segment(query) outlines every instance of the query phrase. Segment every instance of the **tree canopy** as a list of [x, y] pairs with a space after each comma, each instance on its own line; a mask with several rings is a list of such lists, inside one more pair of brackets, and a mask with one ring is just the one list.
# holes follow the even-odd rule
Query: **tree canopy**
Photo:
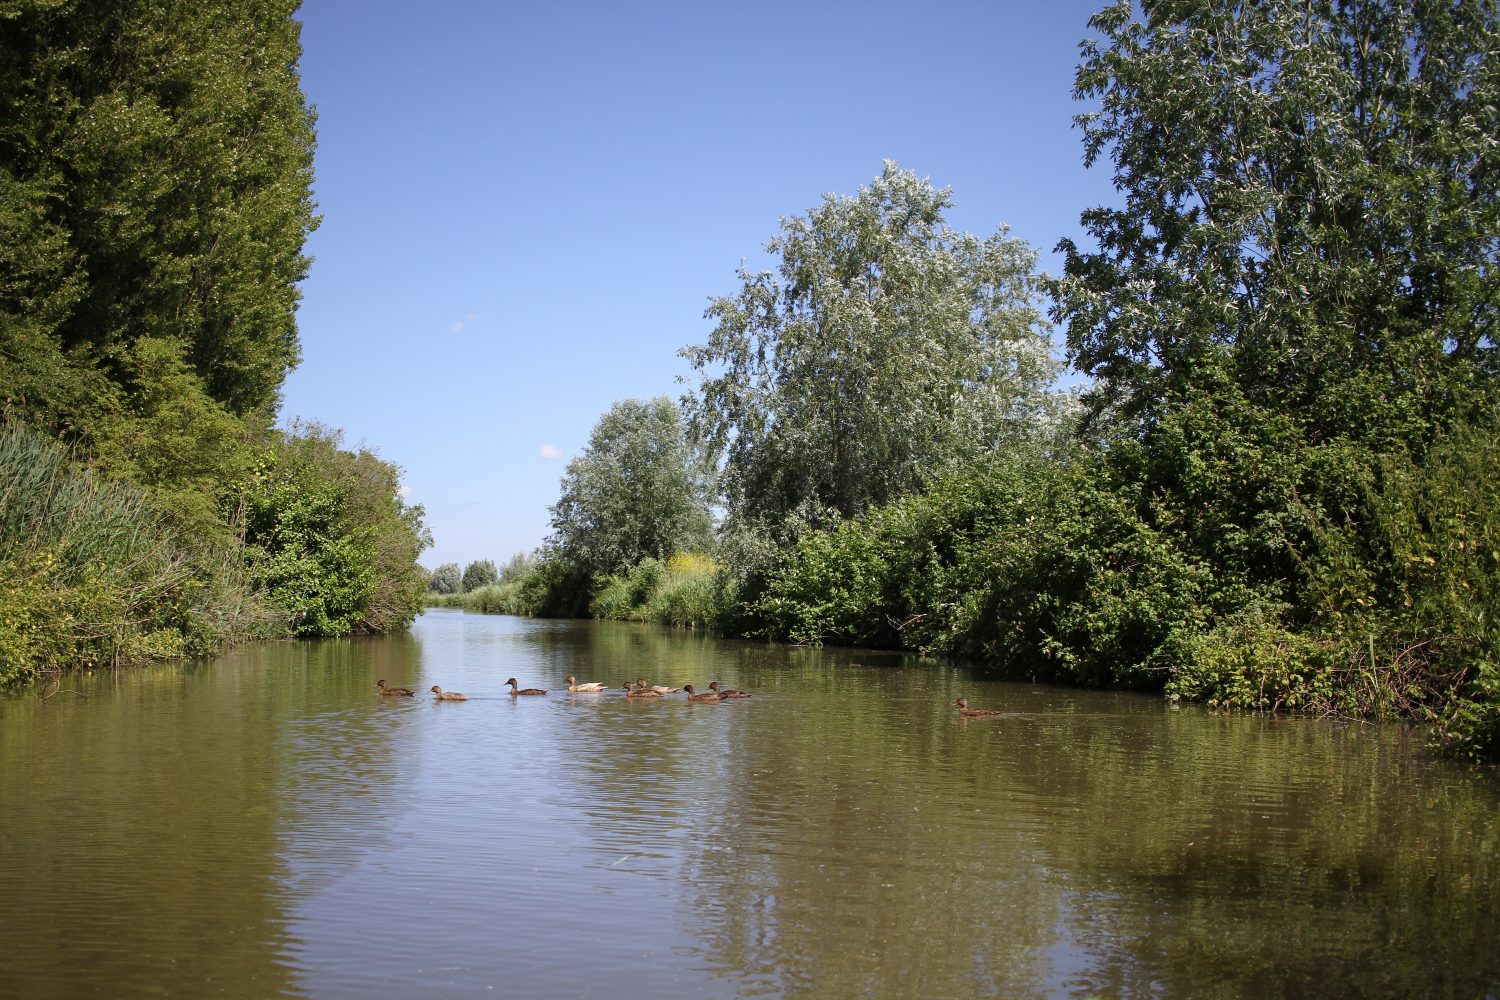
[[1348, 437], [1377, 447], [1418, 446], [1448, 422], [1494, 409], [1497, 373], [1497, 247], [1500, 171], [1500, 33], [1494, 3], [1366, 0], [1290, 4], [1253, 0], [1230, 6], [1148, 1], [1139, 20], [1130, 2], [1115, 3], [1089, 22], [1103, 37], [1085, 43], [1075, 94], [1098, 105], [1079, 117], [1088, 162], [1108, 157], [1124, 205], [1089, 209], [1082, 220], [1099, 248], [1088, 253], [1065, 239], [1066, 271], [1057, 306], [1076, 366], [1096, 380], [1095, 407], [1117, 406], [1148, 423], [1204, 391], [1232, 390], [1250, 405], [1287, 416], [1310, 443]]
[[696, 449], [689, 444], [677, 405], [666, 396], [650, 400], [627, 400], [615, 403], [597, 422], [584, 453], [570, 462], [563, 478], [559, 500], [551, 507], [554, 547], [568, 562], [591, 574], [620, 573], [647, 557], [664, 559], [678, 552], [708, 545], [712, 537], [712, 523], [708, 507], [708, 470]]
[[729, 512], [779, 529], [791, 514], [816, 523], [828, 512], [846, 517], [910, 491], [930, 475], [1023, 435], [1040, 419], [1056, 371], [1037, 300], [1036, 255], [1027, 245], [1000, 232], [986, 239], [952, 231], [943, 220], [952, 195], [888, 161], [879, 177], [853, 197], [828, 196], [806, 215], [783, 219], [767, 250], [779, 260], [776, 273], [739, 271], [740, 291], [713, 300], [705, 315], [718, 322], [706, 344], [682, 349], [700, 375], [699, 394], [688, 402], [692, 427], [724, 461]]
[[299, 30], [295, 0], [261, 0], [252, 4], [178, 4], [160, 0], [81, 0], [65, 3], [20, 0], [0, 12], [0, 90], [7, 113], [0, 117], [0, 394], [26, 409], [32, 422], [92, 434], [137, 390], [145, 341], [162, 342], [190, 368], [206, 397], [236, 417], [256, 412], [269, 424], [285, 374], [300, 358], [294, 316], [307, 264], [302, 243], [316, 223], [311, 196], [314, 115], [298, 87]]
[[466, 566], [462, 575], [462, 592], [471, 592], [485, 586], [495, 583], [499, 578], [498, 572], [492, 560], [485, 559], [472, 561]]

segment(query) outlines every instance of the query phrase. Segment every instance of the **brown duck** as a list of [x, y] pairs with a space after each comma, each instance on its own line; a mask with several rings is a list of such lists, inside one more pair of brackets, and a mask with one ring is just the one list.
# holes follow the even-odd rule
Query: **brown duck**
[[518, 690], [518, 682], [513, 677], [504, 682], [511, 687], [510, 693], [512, 696], [525, 695], [545, 695], [548, 691], [541, 689], [530, 688]]
[[628, 683], [623, 685], [627, 698], [638, 699], [662, 698], [662, 692], [642, 687], [633, 687]]
[[967, 699], [960, 697], [956, 702], [961, 717], [995, 717], [1003, 714], [1001, 710], [986, 708], [969, 708]]
[[719, 693], [712, 691], [706, 692], [701, 694], [695, 693], [693, 685], [689, 684], [684, 686], [683, 690], [688, 694], [688, 700], [691, 702], [718, 702], [720, 699]]
[[574, 676], [570, 675], [565, 678], [566, 685], [569, 692], [584, 693], [598, 693], [604, 691], [606, 686], [604, 682], [589, 682], [579, 683]]
[[[649, 685], [650, 690], [662, 695], [676, 693], [682, 689], [663, 685]], [[643, 679], [638, 679], [635, 683], [636, 688], [643, 690], [649, 688]]]
[[444, 692], [439, 686], [435, 685], [430, 688], [431, 692], [435, 694], [437, 700], [460, 701], [468, 700], [467, 696], [458, 692]]
[[389, 697], [393, 696], [406, 697], [413, 697], [414, 691], [410, 689], [395, 687], [387, 687], [386, 682], [383, 678], [377, 681], [377, 687], [381, 695]]
[[709, 686], [719, 697], [721, 700], [745, 698], [753, 697], [750, 693], [732, 689], [723, 689], [718, 681], [712, 681]]

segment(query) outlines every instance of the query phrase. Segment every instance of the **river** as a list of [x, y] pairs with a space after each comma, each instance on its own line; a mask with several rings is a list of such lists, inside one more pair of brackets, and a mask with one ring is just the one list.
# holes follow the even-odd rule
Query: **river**
[[[0, 704], [0, 997], [557, 997], [1500, 996], [1500, 779], [1430, 757], [1412, 730], [1321, 720], [1219, 716], [1152, 697], [984, 681], [960, 666], [892, 654], [760, 645], [622, 623], [553, 622], [430, 610], [407, 636], [247, 646], [211, 661], [69, 678], [44, 702], [38, 689]], [[617, 685], [636, 677], [671, 685], [719, 680], [755, 696], [721, 705], [566, 693], [565, 675]], [[469, 694], [468, 702], [378, 697], [377, 679], [425, 691], [434, 684]], [[1004, 711], [998, 718], [959, 718], [956, 697]], [[512, 676], [550, 694], [512, 699], [503, 681]]]

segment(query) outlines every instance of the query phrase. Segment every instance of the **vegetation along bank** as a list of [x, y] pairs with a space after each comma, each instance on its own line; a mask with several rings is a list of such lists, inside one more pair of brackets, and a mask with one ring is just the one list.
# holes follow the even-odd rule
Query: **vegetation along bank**
[[305, 239], [317, 223], [311, 198], [314, 121], [298, 79], [299, 31], [292, 2], [185, 5], [146, 0], [136, 3], [21, 3], [0, 15], [0, 90], [6, 110], [0, 124], [0, 688], [74, 667], [204, 652], [247, 638], [382, 632], [406, 627], [419, 611], [427, 575], [415, 561], [428, 539], [421, 511], [398, 496], [398, 470], [366, 449], [344, 449], [338, 432], [315, 423], [275, 429], [279, 389], [299, 357], [295, 318]]
[[[1040, 275], [1035, 252], [1007, 235], [973, 236], [946, 227], [951, 194], [890, 163], [868, 187], [784, 220], [767, 247], [776, 269], [736, 275], [736, 287], [710, 303], [708, 340], [682, 350], [699, 377], [686, 398], [616, 403], [566, 473], [545, 546], [465, 593], [455, 565], [438, 570], [432, 601], [514, 613], [645, 618], [768, 638], [890, 646], [976, 658], [1004, 676], [1158, 690], [1220, 708], [1406, 718], [1427, 724], [1437, 745], [1464, 756], [1500, 751], [1500, 439], [1497, 435], [1497, 183], [1500, 179], [1500, 19], [1490, 1], [1437, 5], [1374, 1], [1333, 6], [1116, 4], [1095, 15], [1075, 78], [1086, 162], [1112, 172], [1119, 203], [1082, 210], [1092, 248], [1062, 240], [1063, 274]], [[1082, 390], [1058, 392], [1047, 321], [1057, 324]]]

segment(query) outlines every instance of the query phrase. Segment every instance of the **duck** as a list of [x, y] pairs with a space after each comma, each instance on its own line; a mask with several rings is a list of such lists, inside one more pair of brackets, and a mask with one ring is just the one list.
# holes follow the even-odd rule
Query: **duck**
[[623, 685], [627, 698], [659, 698], [663, 696], [661, 692], [654, 690], [637, 687], [633, 687], [628, 683]]
[[518, 689], [516, 678], [511, 678], [504, 682], [511, 687], [511, 696], [526, 695], [544, 695], [548, 692], [545, 690], [532, 688], [522, 689]]
[[959, 711], [959, 715], [963, 717], [995, 717], [1003, 714], [1001, 710], [988, 708], [969, 708], [967, 699], [960, 697], [956, 702]]
[[437, 685], [433, 685], [429, 690], [436, 695], [436, 700], [461, 701], [468, 700], [467, 696], [458, 692], [445, 692]]
[[575, 676], [570, 675], [565, 678], [568, 692], [585, 693], [596, 693], [604, 691], [606, 686], [603, 682], [593, 682], [577, 683]]
[[[662, 695], [680, 692], [680, 688], [663, 685], [651, 685], [648, 689]], [[636, 684], [636, 689], [645, 689], [648, 687], [643, 679], [637, 679]]]
[[414, 691], [410, 689], [397, 687], [387, 687], [385, 679], [381, 679], [377, 681], [377, 687], [381, 695], [389, 697], [391, 696], [410, 697], [414, 696]]
[[750, 693], [732, 689], [723, 689], [718, 681], [714, 681], [709, 684], [710, 689], [716, 693], [721, 700], [731, 699], [748, 698], [753, 697]]
[[684, 686], [683, 690], [688, 694], [688, 700], [691, 702], [719, 702], [720, 696], [717, 692], [713, 691], [706, 692], [701, 694], [695, 693], [693, 685], [689, 684]]

